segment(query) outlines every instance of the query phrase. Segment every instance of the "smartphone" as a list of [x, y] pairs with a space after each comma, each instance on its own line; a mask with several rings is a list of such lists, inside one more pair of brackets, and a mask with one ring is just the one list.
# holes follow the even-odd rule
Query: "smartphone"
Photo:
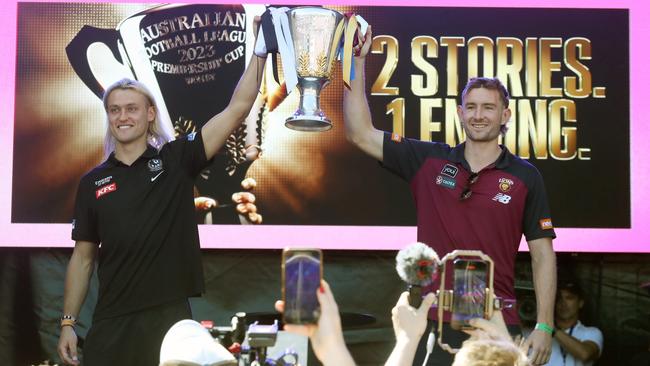
[[320, 249], [306, 248], [284, 248], [282, 256], [282, 296], [285, 306], [283, 316], [283, 320], [285, 324], [316, 324], [320, 315], [320, 306], [316, 295], [321, 283], [322, 275], [322, 252]]
[[480, 261], [463, 259], [459, 259], [454, 260], [453, 266], [454, 276], [451, 327], [458, 330], [474, 329], [469, 324], [469, 320], [473, 318], [485, 318], [486, 277], [487, 263]]

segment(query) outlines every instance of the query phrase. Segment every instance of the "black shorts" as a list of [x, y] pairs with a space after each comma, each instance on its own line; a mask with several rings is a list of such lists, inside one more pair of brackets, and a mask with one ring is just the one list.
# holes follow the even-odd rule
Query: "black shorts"
[[122, 316], [94, 321], [89, 331], [82, 349], [82, 365], [89, 366], [109, 366], [124, 365], [155, 366], [159, 364], [160, 349], [164, 336], [171, 326], [182, 319], [191, 319], [192, 315], [188, 299], [177, 301], [149, 308]]

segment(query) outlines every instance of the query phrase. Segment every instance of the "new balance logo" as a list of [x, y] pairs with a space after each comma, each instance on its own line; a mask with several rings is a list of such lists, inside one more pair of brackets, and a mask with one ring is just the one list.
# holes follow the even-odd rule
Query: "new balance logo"
[[507, 204], [510, 202], [511, 198], [511, 196], [501, 193], [497, 193], [493, 198], [492, 200], [495, 201], [499, 202], [503, 204]]

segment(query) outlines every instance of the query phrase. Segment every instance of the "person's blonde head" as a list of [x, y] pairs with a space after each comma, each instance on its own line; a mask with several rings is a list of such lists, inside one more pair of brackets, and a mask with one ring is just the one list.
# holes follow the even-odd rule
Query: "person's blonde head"
[[[173, 140], [175, 138], [163, 128], [158, 109], [153, 95], [143, 83], [132, 79], [124, 78], [114, 83], [107, 88], [103, 96], [103, 104], [106, 111], [108, 111], [108, 101], [110, 94], [116, 90], [132, 90], [137, 92], [144, 96], [149, 107], [153, 107], [155, 111], [155, 118], [149, 125], [147, 133], [147, 143], [159, 150], [165, 143]], [[104, 154], [106, 158], [114, 151], [116, 141], [111, 132], [108, 120], [108, 112], [107, 113], [107, 126], [104, 141]]]
[[524, 353], [510, 340], [479, 339], [477, 340], [469, 340], [463, 343], [462, 347], [456, 355], [452, 366], [524, 366], [528, 365], [528, 360]]

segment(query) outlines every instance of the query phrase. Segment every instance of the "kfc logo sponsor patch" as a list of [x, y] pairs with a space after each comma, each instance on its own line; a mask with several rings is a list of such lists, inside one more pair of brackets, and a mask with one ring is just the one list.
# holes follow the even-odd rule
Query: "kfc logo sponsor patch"
[[455, 178], [458, 172], [458, 168], [456, 166], [449, 164], [445, 164], [445, 165], [441, 171], [441, 174], [453, 178]]
[[499, 181], [499, 189], [503, 192], [507, 192], [511, 189], [514, 184], [514, 183], [511, 179], [505, 178], [500, 178]]
[[402, 137], [399, 134], [395, 133], [391, 133], [391, 140], [398, 143], [402, 141]]
[[549, 218], [544, 218], [546, 219], [541, 219], [539, 222], [542, 230], [546, 230], [553, 229], [553, 225], [551, 219]]
[[117, 189], [116, 183], [115, 182], [113, 183], [108, 185], [100, 188], [96, 190], [96, 199], [98, 199], [102, 196], [109, 193], [116, 191]]

